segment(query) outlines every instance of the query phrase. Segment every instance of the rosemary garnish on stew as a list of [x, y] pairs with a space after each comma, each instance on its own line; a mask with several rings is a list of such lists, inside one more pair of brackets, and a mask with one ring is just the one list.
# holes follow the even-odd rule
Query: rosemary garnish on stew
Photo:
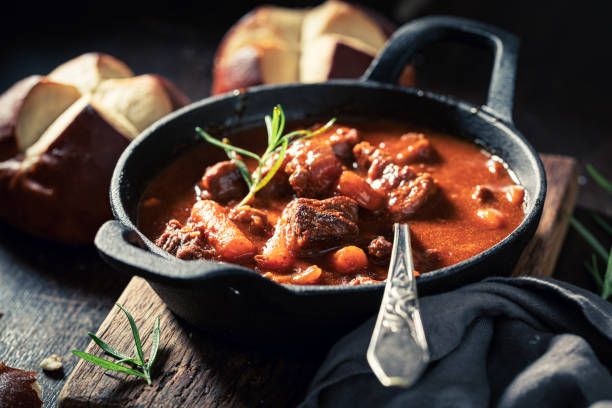
[[[303, 129], [294, 131], [283, 135], [286, 118], [281, 106], [277, 105], [273, 110], [273, 114], [264, 116], [267, 132], [267, 148], [261, 156], [247, 150], [231, 145], [228, 139], [218, 140], [199, 127], [194, 128], [196, 132], [208, 142], [223, 149], [231, 161], [235, 163], [239, 171], [249, 188], [249, 192], [238, 205], [238, 207], [247, 204], [259, 190], [266, 186], [280, 168], [284, 160], [288, 146], [298, 141], [315, 136], [329, 129], [335, 123], [335, 118], [331, 119], [323, 126], [313, 131]], [[257, 169], [251, 174], [241, 156], [250, 157], [258, 163]], [[267, 173], [263, 175], [263, 167], [275, 154], [279, 155]]]
[[152, 345], [148, 361], [144, 356], [139, 331], [131, 314], [118, 303], [115, 303], [125, 314], [129, 322], [134, 340], [136, 356], [129, 356], [115, 349], [107, 344], [93, 333], [89, 332], [88, 334], [97, 345], [107, 354], [119, 360], [113, 362], [85, 352], [73, 350], [72, 353], [85, 360], [106, 369], [118, 372], [137, 376], [146, 380], [149, 386], [151, 383], [151, 370], [156, 359], [160, 340], [160, 318], [156, 319], [152, 336]]

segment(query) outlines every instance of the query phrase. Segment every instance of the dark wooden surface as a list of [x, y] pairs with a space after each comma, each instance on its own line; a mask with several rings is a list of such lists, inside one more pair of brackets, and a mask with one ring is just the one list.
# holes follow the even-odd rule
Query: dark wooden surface
[[[325, 355], [325, 349], [295, 349], [288, 351], [259, 351], [212, 340], [207, 336], [191, 331], [178, 322], [145, 280], [134, 276], [118, 301], [132, 313], [143, 334], [144, 352], [148, 356], [151, 339], [150, 335], [155, 317], [160, 316], [162, 332], [160, 347], [161, 355], [152, 387], [136, 378], [128, 378], [124, 375], [105, 375], [95, 367], [79, 362], [59, 397], [59, 408], [103, 407], [107, 408], [140, 407], [282, 407], [295, 406]], [[118, 350], [133, 350], [133, 341], [128, 324], [122, 312], [115, 308], [110, 311], [96, 334]], [[90, 345], [86, 351], [97, 355], [98, 351]]]
[[[610, 49], [606, 42], [612, 33], [605, 2], [577, 3], [572, 1], [538, 2], [523, 0], [500, 2], [465, 0], [420, 1], [402, 0], [385, 2], [364, 0], [400, 23], [411, 17], [435, 13], [462, 15], [498, 25], [519, 35], [522, 39], [515, 112], [517, 126], [539, 151], [570, 155], [578, 158], [580, 174], [584, 172], [584, 163], [593, 163], [603, 172], [612, 177], [612, 140], [609, 136], [612, 119], [608, 112], [609, 96], [612, 92]], [[111, 0], [102, 8], [75, 1], [62, 2], [9, 2], [3, 6], [3, 22], [0, 26], [0, 92], [28, 74], [48, 72], [58, 64], [80, 53], [93, 50], [108, 52], [126, 61], [137, 73], [158, 72], [173, 80], [195, 100], [209, 95], [212, 57], [217, 43], [228, 26], [257, 1], [194, 2], [179, 0], [167, 1], [157, 0], [126, 2]], [[98, 328], [128, 281], [101, 263], [92, 247], [71, 249], [30, 238], [0, 223], [0, 360], [21, 368], [35, 371], [42, 357], [55, 353], [65, 356], [65, 373], [69, 375], [77, 361], [67, 354], [69, 349], [86, 347], [89, 340], [85, 333]], [[471, 101], [482, 102], [489, 71], [488, 56], [484, 53], [459, 47], [442, 46], [420, 56], [418, 63], [423, 86], [459, 95]], [[555, 270], [555, 276], [593, 290], [593, 285], [582, 264], [592, 252], [581, 238], [570, 229]], [[587, 178], [582, 178], [577, 217], [593, 230], [597, 230], [585, 207], [612, 214], [612, 201]], [[53, 406], [65, 379], [39, 374], [46, 406]], [[286, 3], [302, 4], [306, 1], [293, 0]], [[413, 9], [405, 4], [420, 5]]]
[[524, 250], [517, 263], [514, 275], [552, 276], [569, 224], [568, 216], [573, 211], [578, 193], [578, 172], [576, 160], [569, 157], [553, 155], [541, 155], [546, 172], [548, 188], [542, 216], [536, 234]]
[[[177, 321], [161, 300], [143, 279], [135, 277], [130, 282], [118, 301], [133, 314], [144, 336], [143, 341], [148, 345], [155, 318], [161, 316], [163, 336], [160, 347], [166, 357], [158, 365], [158, 376], [154, 378], [152, 388], [139, 379], [127, 379], [125, 375], [107, 375], [98, 367], [83, 361], [78, 363], [59, 396], [59, 408], [164, 406], [201, 407], [243, 407], [262, 406], [279, 407], [292, 406], [299, 402], [314, 372], [327, 351], [326, 347], [294, 350], [285, 353], [249, 350], [242, 346], [214, 342], [209, 337], [192, 332]], [[550, 186], [539, 227], [532, 241], [525, 250], [514, 275], [551, 276], [567, 227], [568, 215], [574, 207], [577, 190], [576, 161], [570, 158], [559, 156], [542, 156]], [[118, 309], [113, 308], [97, 332], [98, 336], [119, 350], [126, 351], [133, 349], [133, 341], [126, 319]], [[101, 356], [99, 348], [91, 341], [86, 351]]]
[[93, 247], [71, 248], [34, 239], [0, 223], [0, 315], [0, 360], [10, 366], [30, 370], [40, 370], [39, 363], [50, 354], [59, 354], [64, 362], [64, 371], [50, 375], [42, 374], [37, 377], [42, 387], [45, 406], [53, 407], [67, 374], [71, 372], [77, 361], [70, 355], [70, 350], [75, 348], [82, 349], [89, 343], [86, 333], [96, 329], [129, 279], [119, 275], [101, 261]]

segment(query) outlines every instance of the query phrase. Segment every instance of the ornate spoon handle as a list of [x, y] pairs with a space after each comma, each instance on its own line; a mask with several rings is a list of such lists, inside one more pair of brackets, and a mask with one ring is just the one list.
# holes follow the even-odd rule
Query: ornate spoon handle
[[385, 291], [377, 320], [367, 353], [368, 362], [376, 376], [384, 386], [397, 386], [410, 387], [418, 380], [429, 362], [429, 351], [420, 315], [416, 283], [414, 275], [414, 266], [410, 242], [410, 234], [408, 225], [395, 223], [394, 228], [394, 242]]

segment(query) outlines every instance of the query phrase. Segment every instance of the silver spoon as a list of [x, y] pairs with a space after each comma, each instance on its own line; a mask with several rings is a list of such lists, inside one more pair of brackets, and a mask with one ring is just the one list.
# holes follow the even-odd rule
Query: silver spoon
[[371, 368], [381, 383], [385, 386], [394, 386], [409, 387], [416, 383], [426, 368], [430, 357], [425, 334], [420, 315], [416, 283], [414, 273], [414, 266], [410, 242], [410, 233], [408, 225], [395, 223], [394, 228], [394, 240], [387, 281], [382, 302], [372, 337], [367, 352], [367, 359]]

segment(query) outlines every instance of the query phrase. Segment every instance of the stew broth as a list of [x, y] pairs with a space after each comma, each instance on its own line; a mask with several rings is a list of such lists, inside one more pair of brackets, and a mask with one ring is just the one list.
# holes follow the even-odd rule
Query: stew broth
[[[359, 144], [351, 144], [349, 151], [339, 151], [333, 146], [342, 165], [341, 176], [334, 175], [329, 192], [323, 195], [309, 190], [327, 175], [323, 169], [321, 175], [306, 174], [307, 182], [282, 194], [258, 194], [249, 206], [264, 213], [268, 226], [260, 230], [251, 224], [233, 223], [255, 247], [256, 255], [230, 260], [252, 268], [281, 283], [314, 284], [364, 284], [386, 280], [393, 221], [409, 222], [417, 272], [423, 273], [463, 261], [495, 245], [515, 229], [524, 218], [524, 189], [518, 185], [502, 161], [474, 143], [435, 131], [419, 129], [400, 123], [355, 122], [348, 126], [336, 126], [311, 140], [312, 147], [321, 141], [331, 140], [329, 135], [356, 130]], [[175, 231], [189, 222], [195, 203], [214, 207], [214, 198], [206, 191], [202, 192], [202, 175], [214, 162], [227, 160], [223, 150], [204, 143], [185, 154], [159, 173], [144, 193], [139, 210], [139, 227], [147, 237], [168, 249], [168, 240], [162, 241], [170, 220], [177, 220]], [[356, 214], [345, 214], [338, 219], [331, 215], [328, 221], [352, 238], [306, 252], [303, 247], [300, 256], [293, 256], [290, 267], [278, 267], [262, 254], [268, 241], [273, 237], [284, 209], [299, 195], [317, 199], [303, 201], [301, 209], [308, 212], [326, 198], [345, 195], [344, 190], [352, 195], [349, 206], [359, 207]], [[233, 143], [258, 153], [265, 149], [266, 136], [261, 128], [232, 136]], [[208, 250], [213, 237], [200, 222], [192, 242], [207, 248], [199, 257], [226, 260], [218, 252]], [[397, 177], [411, 171], [402, 183], [412, 186], [412, 190], [396, 194], [398, 187], [385, 187], [384, 183], [397, 183]], [[401, 200], [414, 200], [420, 193], [419, 186], [423, 187], [424, 202], [417, 208], [402, 206]], [[390, 157], [392, 162], [384, 162], [376, 179], [374, 169], [381, 152]], [[176, 254], [188, 240], [183, 233], [179, 240], [175, 234], [173, 247]], [[229, 211], [241, 198], [219, 201], [224, 208], [218, 212]], [[341, 204], [330, 202], [330, 211], [337, 215]], [[366, 179], [369, 186], [350, 189], [357, 185]], [[252, 172], [256, 166], [254, 161], [246, 161]], [[317, 228], [317, 224], [310, 220], [307, 228]], [[313, 279], [312, 265], [319, 267]], [[360, 264], [355, 270], [350, 265], [353, 261]], [[352, 247], [343, 253], [337, 250], [348, 246]], [[345, 180], [349, 190], [340, 188]], [[300, 222], [299, 214], [291, 219]], [[198, 237], [201, 231], [209, 238]], [[353, 219], [358, 229], [357, 235], [353, 224]], [[290, 164], [285, 171], [290, 174]]]

